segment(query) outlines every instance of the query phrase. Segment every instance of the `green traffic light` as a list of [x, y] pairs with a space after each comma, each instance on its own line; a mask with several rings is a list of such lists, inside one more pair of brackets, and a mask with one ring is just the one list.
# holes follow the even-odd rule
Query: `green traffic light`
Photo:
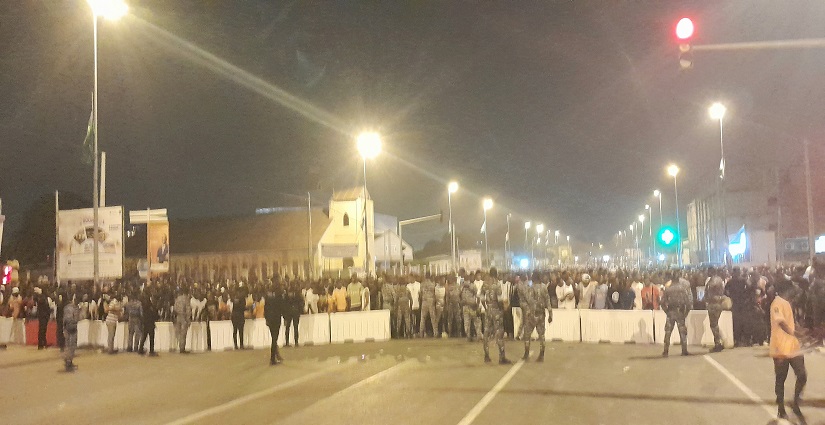
[[676, 230], [670, 227], [662, 227], [659, 231], [657, 237], [659, 244], [664, 247], [674, 247], [679, 239], [679, 236]]

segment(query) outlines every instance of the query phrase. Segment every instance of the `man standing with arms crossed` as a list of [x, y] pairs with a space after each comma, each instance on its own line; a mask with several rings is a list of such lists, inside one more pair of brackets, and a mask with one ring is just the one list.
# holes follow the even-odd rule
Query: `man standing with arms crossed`
[[804, 354], [800, 349], [800, 344], [796, 332], [792, 306], [788, 300], [792, 297], [794, 290], [793, 284], [789, 281], [780, 281], [776, 287], [777, 295], [771, 304], [770, 311], [771, 332], [770, 343], [770, 355], [774, 361], [775, 377], [775, 392], [779, 418], [786, 419], [787, 415], [784, 404], [784, 385], [788, 374], [789, 368], [793, 368], [796, 378], [793, 402], [791, 406], [794, 413], [798, 418], [800, 424], [807, 424], [799, 406], [801, 394], [807, 382], [807, 374], [804, 359]]

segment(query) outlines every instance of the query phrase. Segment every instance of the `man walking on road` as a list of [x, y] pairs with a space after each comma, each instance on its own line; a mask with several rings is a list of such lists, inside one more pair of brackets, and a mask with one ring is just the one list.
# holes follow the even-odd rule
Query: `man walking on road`
[[801, 400], [800, 398], [807, 381], [807, 374], [804, 359], [804, 354], [800, 349], [800, 343], [797, 337], [792, 306], [788, 300], [792, 297], [794, 290], [794, 285], [790, 281], [779, 282], [776, 289], [777, 294], [770, 308], [771, 335], [770, 340], [770, 355], [774, 360], [776, 401], [778, 408], [778, 418], [787, 419], [784, 403], [784, 385], [789, 371], [789, 367], [793, 369], [796, 379], [792, 409], [794, 413], [798, 418], [801, 425], [806, 423], [799, 406]]
[[61, 310], [64, 316], [56, 318], [63, 323], [64, 340], [65, 344], [64, 353], [65, 368], [66, 372], [73, 372], [76, 366], [72, 363], [75, 355], [75, 351], [77, 346], [77, 326], [80, 316], [80, 314], [73, 296], [64, 297], [65, 306]]
[[713, 336], [714, 342], [714, 346], [709, 352], [721, 352], [724, 348], [719, 327], [719, 319], [723, 310], [724, 296], [724, 283], [716, 270], [711, 270], [712, 275], [709, 279], [706, 285], [706, 293], [705, 298], [707, 301], [707, 308], [710, 326]]

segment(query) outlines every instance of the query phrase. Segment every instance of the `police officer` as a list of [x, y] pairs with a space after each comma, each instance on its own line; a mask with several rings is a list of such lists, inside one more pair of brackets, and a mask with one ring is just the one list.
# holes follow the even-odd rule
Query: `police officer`
[[173, 311], [175, 317], [174, 322], [176, 335], [178, 340], [179, 350], [180, 354], [187, 354], [190, 352], [185, 349], [186, 345], [186, 338], [191, 321], [191, 305], [188, 288], [183, 287], [180, 293], [175, 299]]
[[62, 299], [65, 304], [61, 309], [63, 314], [62, 317], [58, 317], [58, 321], [62, 323], [63, 334], [65, 346], [64, 351], [65, 370], [68, 372], [73, 372], [76, 366], [72, 363], [75, 355], [75, 351], [77, 346], [77, 325], [80, 318], [80, 313], [73, 296], [66, 296], [65, 293]]
[[437, 337], [438, 329], [438, 324], [436, 320], [435, 309], [435, 285], [428, 274], [421, 285], [421, 315], [419, 336], [422, 338], [426, 335], [426, 327], [427, 321], [431, 322], [433, 330], [433, 335]]
[[456, 336], [460, 336], [462, 326], [461, 321], [462, 312], [461, 309], [461, 287], [456, 281], [456, 277], [451, 277], [448, 282], [446, 293], [446, 310], [447, 318], [446, 322], [448, 335], [452, 337]]
[[483, 343], [485, 356], [484, 361], [488, 363], [492, 361], [489, 355], [489, 342], [494, 337], [499, 350], [499, 364], [509, 364], [512, 362], [506, 358], [503, 336], [504, 332], [503, 325], [503, 303], [504, 295], [500, 283], [497, 278], [497, 269], [491, 268], [489, 274], [484, 276], [481, 291], [481, 302], [484, 308], [485, 314], [485, 327], [483, 337]]
[[390, 312], [390, 328], [393, 337], [397, 337], [396, 330], [397, 312], [395, 306], [396, 290], [391, 280], [389, 278], [383, 282], [381, 289], [381, 308]]
[[525, 312], [525, 316], [529, 316], [529, 322], [525, 322], [524, 333], [524, 338], [525, 350], [523, 360], [529, 360], [529, 351], [533, 329], [536, 329], [540, 348], [540, 352], [537, 358], [537, 362], [543, 362], [545, 350], [545, 334], [546, 332], [545, 321], [549, 324], [552, 320], [552, 310], [550, 307], [550, 298], [547, 284], [542, 282], [538, 272], [532, 274], [532, 278], [525, 287], [528, 294], [524, 295], [529, 298], [529, 305], [522, 304], [522, 309], [530, 309], [529, 313]]
[[471, 328], [475, 328], [475, 337], [481, 337], [481, 326], [478, 309], [479, 309], [479, 301], [474, 283], [468, 280], [464, 280], [461, 287], [461, 304], [463, 316], [464, 328], [468, 341], [473, 342], [473, 335], [471, 332]]
[[705, 297], [710, 325], [714, 340], [714, 346], [709, 352], [718, 352], [723, 350], [722, 338], [718, 322], [723, 310], [724, 292], [724, 283], [719, 275], [718, 271], [711, 269], [711, 276], [706, 285]]
[[671, 280], [671, 284], [665, 289], [662, 299], [662, 307], [667, 316], [665, 328], [664, 346], [663, 357], [667, 357], [669, 353], [671, 335], [675, 323], [678, 327], [679, 333], [681, 339], [682, 353], [683, 357], [689, 355], [687, 348], [687, 329], [685, 321], [688, 314], [692, 308], [693, 298], [689, 282], [679, 277], [678, 274], [674, 274]]

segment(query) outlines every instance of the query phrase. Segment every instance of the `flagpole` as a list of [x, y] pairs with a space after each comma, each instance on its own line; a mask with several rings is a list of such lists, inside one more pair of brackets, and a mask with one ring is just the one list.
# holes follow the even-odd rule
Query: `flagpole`
[[99, 282], [99, 255], [98, 248], [99, 210], [99, 185], [98, 131], [98, 17], [96, 13], [93, 13], [94, 72], [93, 108], [94, 112], [94, 141], [93, 152], [94, 156], [93, 173], [93, 223], [94, 227], [93, 234], [93, 282], [96, 288]]
[[53, 259], [54, 261], [54, 279], [59, 286], [60, 282], [60, 278], [58, 272], [58, 268], [59, 238], [59, 192], [55, 190], [55, 246]]
[[106, 152], [102, 150], [101, 154], [100, 173], [100, 184], [99, 207], [106, 207]]

